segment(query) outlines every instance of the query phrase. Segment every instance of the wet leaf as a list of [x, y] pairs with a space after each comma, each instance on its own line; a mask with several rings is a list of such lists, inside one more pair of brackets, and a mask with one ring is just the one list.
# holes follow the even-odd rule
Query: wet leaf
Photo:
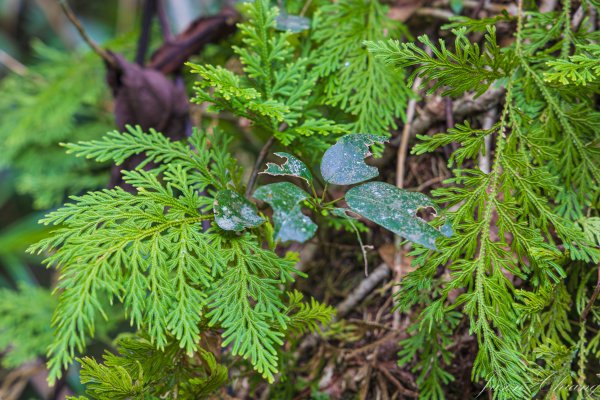
[[246, 228], [254, 227], [263, 223], [264, 219], [257, 214], [256, 207], [246, 199], [237, 193], [231, 190], [222, 190], [217, 193], [213, 206], [215, 221], [220, 228], [230, 231], [240, 231]]
[[408, 240], [422, 245], [430, 249], [436, 249], [435, 241], [439, 236], [452, 234], [448, 224], [444, 227], [443, 233], [416, 216], [417, 210], [424, 208], [431, 207], [438, 211], [437, 207], [433, 201], [421, 193], [402, 190], [392, 185], [382, 182], [370, 182], [351, 189], [346, 194], [345, 198], [351, 210]]
[[266, 202], [273, 208], [273, 217], [275, 228], [276, 239], [285, 242], [290, 240], [299, 242], [303, 242], [309, 239], [315, 234], [317, 227], [310, 219], [301, 212], [301, 202], [310, 196], [301, 189], [294, 185], [288, 182], [280, 182], [259, 187], [254, 194], [255, 198]]
[[295, 33], [301, 32], [310, 29], [311, 22], [310, 19], [300, 16], [283, 14], [276, 17], [276, 29], [282, 31], [289, 31]]
[[272, 163], [267, 163], [267, 168], [260, 174], [281, 175], [298, 177], [305, 180], [307, 183], [312, 184], [312, 175], [304, 163], [293, 155], [283, 152], [278, 152], [274, 154], [287, 160], [283, 164], [279, 165]]
[[372, 154], [368, 147], [376, 143], [382, 143], [387, 140], [385, 137], [371, 134], [350, 134], [343, 137], [326, 151], [321, 162], [321, 172], [324, 178], [327, 182], [339, 185], [347, 185], [362, 182], [377, 176], [379, 173], [377, 168], [364, 163], [364, 159]]

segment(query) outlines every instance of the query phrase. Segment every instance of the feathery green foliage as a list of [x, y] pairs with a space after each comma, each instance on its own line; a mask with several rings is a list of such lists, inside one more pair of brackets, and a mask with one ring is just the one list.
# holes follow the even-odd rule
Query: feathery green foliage
[[2, 359], [3, 367], [17, 367], [45, 354], [46, 350], [53, 338], [53, 334], [50, 324], [52, 314], [56, 304], [56, 300], [48, 290], [39, 287], [21, 284], [18, 291], [7, 289], [0, 290], [0, 350], [5, 353]]
[[[270, 250], [261, 248], [255, 234], [249, 232], [240, 236], [223, 231], [214, 226], [204, 231], [202, 221], [212, 220], [212, 199], [217, 189], [239, 189], [239, 174], [236, 166], [226, 149], [227, 141], [217, 134], [209, 135], [196, 131], [187, 144], [171, 141], [155, 131], [145, 134], [138, 128], [130, 128], [128, 133], [111, 133], [101, 140], [68, 145], [69, 152], [103, 161], [110, 158], [117, 163], [134, 154], [145, 154], [146, 160], [134, 171], [124, 172], [124, 180], [136, 189], [136, 194], [117, 188], [72, 197], [73, 202], [47, 216], [41, 222], [59, 226], [51, 237], [31, 247], [30, 252], [48, 252], [46, 263], [60, 268], [59, 303], [52, 320], [56, 330], [55, 339], [49, 351], [52, 378], [59, 377], [62, 369], [70, 364], [76, 351], [81, 351], [88, 337], [94, 334], [96, 315], [104, 315], [101, 298], [115, 298], [123, 303], [131, 323], [143, 330], [158, 349], [165, 349], [171, 336], [188, 355], [197, 351], [201, 325], [223, 329], [224, 346], [231, 345], [233, 354], [248, 359], [265, 378], [272, 380], [277, 370], [277, 345], [281, 344], [289, 319], [280, 284], [292, 281], [293, 259], [279, 257]], [[156, 167], [148, 171], [141, 168], [149, 162], [158, 163]]]
[[[19, 292], [0, 290], [0, 348], [8, 353], [3, 363], [13, 367], [46, 353], [52, 382], [61, 376], [94, 337], [100, 337], [125, 315], [136, 334], [120, 336], [115, 343], [117, 353], [106, 352], [103, 363], [88, 357], [79, 359], [89, 399], [194, 399], [208, 396], [227, 381], [230, 356], [238, 357], [234, 371], [245, 375], [248, 366], [269, 382], [285, 382], [297, 336], [326, 328], [336, 310], [292, 289], [298, 255], [280, 253], [285, 242], [310, 240], [320, 224], [356, 232], [366, 262], [366, 252], [359, 233], [369, 230], [355, 219], [357, 214], [417, 244], [411, 253], [418, 268], [403, 278], [396, 301], [400, 311], [417, 310], [417, 317], [400, 344], [399, 366], [411, 366], [422, 399], [444, 399], [454, 378], [452, 346], [465, 325], [478, 344], [471, 377], [499, 399], [572, 398], [568, 385], [579, 384], [578, 398], [597, 396], [589, 390], [600, 355], [600, 308], [593, 303], [598, 294], [600, 172], [598, 140], [600, 112], [595, 109], [600, 88], [600, 35], [585, 18], [576, 25], [570, 19], [572, 2], [565, 0], [560, 13], [519, 12], [476, 20], [458, 16], [446, 28], [455, 40], [435, 42], [426, 35], [418, 38], [420, 44], [399, 42], [409, 34], [387, 15], [389, 9], [377, 1], [291, 2], [299, 16], [272, 7], [269, 0], [256, 0], [241, 6], [245, 20], [239, 26], [241, 45], [233, 48], [236, 58], [225, 66], [188, 64], [197, 81], [194, 102], [251, 122], [248, 128], [259, 141], [286, 147], [283, 165], [268, 164], [264, 174], [292, 180], [259, 186], [252, 197], [272, 208], [272, 218], [257, 211], [242, 181], [242, 174], [219, 127], [196, 131], [186, 141], [174, 142], [157, 131], [132, 127], [92, 140], [109, 126], [102, 85], [89, 87], [89, 77], [100, 73], [94, 55], [73, 58], [40, 46], [45, 62], [1, 84], [11, 95], [0, 100], [0, 140], [7, 145], [0, 166], [16, 173], [20, 192], [32, 194], [40, 208], [56, 204], [66, 192], [77, 193], [105, 182], [83, 158], [120, 165], [135, 155], [144, 157], [135, 170], [122, 173], [132, 192], [117, 187], [70, 197], [71, 201], [41, 220], [54, 229], [51, 235], [29, 249], [58, 270], [57, 299], [46, 290], [23, 286]], [[433, 193], [440, 208], [423, 195], [371, 180], [380, 170], [364, 162], [403, 116], [412, 91], [407, 87], [419, 76], [422, 90], [454, 97], [502, 88], [503, 106], [498, 121], [486, 129], [475, 118], [458, 122], [445, 133], [418, 136], [415, 156], [455, 145], [447, 164], [454, 175]], [[497, 25], [516, 23], [515, 40], [499, 42]], [[418, 218], [417, 210], [431, 207], [441, 214], [430, 224]], [[491, 142], [490, 171], [477, 169], [477, 159], [484, 154]], [[342, 192], [328, 186], [361, 184]], [[78, 157], [63, 157], [59, 142], [71, 153]], [[594, 3], [588, 0], [581, 5], [585, 13]], [[319, 176], [314, 168], [323, 151]], [[463, 2], [451, 1], [457, 13]], [[348, 329], [342, 321], [333, 330]]]
[[[410, 325], [409, 332], [414, 334], [399, 343], [402, 348], [398, 354], [399, 358], [398, 365], [405, 365], [417, 355], [418, 361], [413, 369], [414, 373], [420, 370], [417, 380], [421, 397], [431, 399], [444, 399], [444, 385], [454, 381], [454, 377], [442, 368], [449, 364], [453, 357], [453, 353], [448, 348], [452, 343], [451, 335], [461, 319], [460, 313], [453, 311], [444, 312], [443, 304], [438, 302], [435, 307], [429, 308], [429, 311], [436, 314], [432, 317], [424, 317], [419, 324]], [[424, 323], [429, 324], [424, 327]]]
[[[567, 318], [572, 291], [567, 292], [563, 284], [568, 271], [581, 289], [581, 275], [571, 265], [598, 262], [599, 252], [576, 222], [598, 202], [598, 187], [597, 110], [592, 109], [594, 85], [583, 91], [570, 90], [595, 73], [590, 64], [578, 63], [579, 72], [569, 74], [563, 61], [550, 62], [547, 46], [553, 41], [560, 41], [552, 49], [564, 48], [563, 59], [567, 59], [572, 46], [576, 53], [593, 54], [591, 38], [571, 32], [564, 12], [558, 24], [547, 24], [547, 17], [536, 12], [519, 18], [515, 45], [501, 49], [496, 42], [495, 28], [487, 25], [483, 49], [468, 40], [466, 26], [452, 31], [456, 38], [453, 51], [442, 40], [437, 48], [425, 35], [419, 39], [432, 54], [413, 45], [392, 41], [367, 44], [370, 50], [389, 64], [402, 68], [415, 67], [412, 77], [421, 76], [425, 83], [432, 83], [430, 91], [443, 88], [444, 94], [457, 96], [468, 90], [480, 95], [492, 85], [505, 85], [505, 104], [498, 123], [488, 130], [475, 129], [467, 122], [434, 137], [422, 136], [413, 153], [431, 152], [453, 141], [461, 145], [448, 161], [454, 168], [454, 177], [446, 181], [446, 186], [433, 192], [439, 202], [445, 204], [455, 235], [439, 241], [440, 252], [413, 251], [419, 268], [404, 279], [398, 299], [401, 309], [412, 306], [422, 290], [430, 290], [434, 284], [433, 277], [438, 267], [448, 265], [451, 272], [449, 281], [435, 283], [441, 294], [422, 311], [419, 329], [409, 346], [422, 335], [423, 327], [441, 323], [440, 310], [460, 309], [470, 320], [470, 331], [476, 335], [479, 346], [472, 373], [473, 380], [483, 379], [496, 398], [530, 398], [541, 389], [558, 385], [559, 380], [539, 379], [551, 373], [558, 362], [547, 355], [560, 348], [581, 355], [586, 343], [575, 345], [567, 333], [574, 328]], [[496, 137], [491, 171], [487, 174], [471, 166], [484, 149], [484, 137]], [[440, 387], [449, 380], [442, 374], [435, 382], [421, 380], [423, 398], [442, 398]], [[530, 291], [515, 290], [516, 279], [526, 281]], [[579, 367], [579, 383], [584, 384], [584, 359]], [[454, 301], [448, 297], [453, 290], [463, 291]], [[547, 65], [554, 67], [543, 80]], [[547, 363], [535, 363], [543, 357]], [[473, 30], [482, 28], [472, 23]], [[527, 334], [521, 334], [521, 325]]]
[[93, 52], [72, 55], [37, 43], [35, 49], [41, 59], [39, 63], [29, 68], [24, 76], [14, 74], [2, 80], [1, 87], [3, 95], [0, 99], [0, 139], [3, 149], [0, 159], [0, 169], [9, 169], [16, 177], [16, 191], [33, 196], [36, 208], [46, 208], [60, 204], [68, 193], [76, 193], [86, 189], [106, 186], [108, 175], [95, 173], [91, 164], [79, 159], [64, 156], [64, 152], [57, 144], [61, 141], [88, 140], [110, 130], [113, 124], [110, 110], [102, 106], [109, 92], [103, 84], [90, 85], [91, 76], [97, 81], [102, 81], [104, 73], [102, 63]]
[[288, 314], [290, 318], [288, 325], [289, 331], [299, 334], [309, 332], [314, 333], [320, 330], [319, 324], [325, 325], [334, 317], [336, 311], [334, 307], [319, 303], [312, 297], [310, 303], [303, 303], [304, 296], [299, 291], [295, 290], [292, 292], [288, 292], [289, 301], [288, 302]]
[[176, 396], [182, 399], [196, 399], [203, 398], [224, 384], [227, 379], [227, 369], [218, 363], [212, 353], [200, 348], [198, 350], [198, 356], [185, 363], [181, 361], [186, 357], [175, 341], [169, 341], [163, 350], [157, 350], [154, 344], [145, 337], [123, 336], [116, 340], [116, 345], [119, 355], [106, 352], [104, 356], [104, 364], [100, 364], [88, 356], [80, 360], [82, 365], [81, 376], [82, 383], [86, 383], [86, 393], [89, 398], [97, 400], [138, 399], [156, 399]]
[[502, 53], [500, 48], [496, 42], [496, 32], [494, 27], [488, 27], [483, 48], [476, 43], [472, 43], [466, 35], [467, 31], [466, 26], [452, 31], [456, 38], [454, 44], [454, 52], [449, 49], [444, 41], [440, 39], [438, 49], [425, 34], [418, 39], [432, 52], [431, 56], [426, 50], [420, 49], [415, 43], [401, 43], [397, 40], [391, 40], [383, 42], [367, 42], [367, 46], [371, 52], [388, 64], [392, 65], [396, 68], [403, 68], [419, 64], [421, 68], [415, 70], [409, 77], [410, 83], [418, 76], [424, 79], [421, 88], [430, 82], [434, 83], [429, 89], [429, 93], [433, 93], [437, 88], [445, 87], [443, 95], [462, 95], [465, 91], [474, 90], [478, 96], [483, 94], [495, 80], [506, 77], [511, 68], [512, 58]]
[[378, 1], [354, 0], [341, 0], [319, 8], [314, 18], [312, 38], [318, 45], [312, 60], [316, 74], [324, 80], [323, 100], [325, 104], [338, 107], [354, 117], [349, 129], [355, 132], [372, 133], [382, 135], [397, 127], [395, 119], [404, 117], [407, 101], [412, 93], [405, 84], [404, 73], [400, 70], [390, 71], [380, 60], [375, 58], [363, 45], [363, 41], [383, 40], [386, 36], [399, 37], [405, 32], [404, 27], [387, 16], [388, 9]]
[[[303, 144], [308, 143], [312, 146], [322, 141], [318, 136], [336, 135], [347, 131], [346, 127], [322, 116], [314, 107], [313, 92], [318, 76], [313, 70], [309, 69], [310, 59], [296, 55], [296, 48], [291, 44], [292, 32], [275, 31], [278, 8], [271, 8], [267, 0], [258, 0], [243, 6], [248, 21], [238, 25], [242, 35], [243, 47], [233, 47], [243, 67], [244, 75], [238, 75], [226, 69], [209, 65], [203, 66], [189, 63], [192, 72], [199, 75], [201, 79], [196, 84], [196, 95], [193, 101], [199, 103], [208, 102], [215, 111], [225, 110], [250, 120], [284, 145], [289, 145], [298, 140]], [[306, 138], [312, 138], [307, 143]]]
[[600, 47], [593, 45], [583, 45], [578, 47], [579, 53], [568, 57], [568, 60], [560, 59], [549, 61], [545, 64], [551, 69], [543, 74], [546, 81], [558, 83], [563, 85], [567, 85], [571, 84], [579, 86], [586, 86], [592, 84], [598, 84], [598, 80], [600, 75], [600, 66], [597, 61], [600, 60]]

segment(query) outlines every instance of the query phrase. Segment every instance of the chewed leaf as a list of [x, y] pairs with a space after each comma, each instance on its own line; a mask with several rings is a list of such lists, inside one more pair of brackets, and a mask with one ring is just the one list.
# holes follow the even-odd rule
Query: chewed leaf
[[227, 189], [217, 192], [213, 206], [215, 221], [220, 228], [230, 231], [240, 231], [246, 228], [254, 227], [263, 223], [264, 219], [258, 215], [254, 205], [236, 192]]
[[299, 242], [303, 242], [309, 239], [315, 234], [317, 227], [310, 219], [301, 212], [301, 202], [310, 196], [301, 189], [294, 185], [288, 182], [280, 182], [259, 187], [254, 194], [254, 198], [267, 202], [272, 208], [276, 239], [285, 242], [291, 240]]
[[282, 31], [289, 31], [295, 33], [301, 32], [310, 29], [311, 20], [305, 17], [285, 14], [284, 16], [283, 14], [276, 17], [276, 29]]
[[291, 154], [283, 152], [278, 152], [274, 154], [287, 160], [283, 164], [279, 165], [272, 163], [267, 163], [267, 168], [260, 174], [280, 175], [295, 176], [304, 179], [310, 184], [312, 183], [312, 176], [306, 165], [300, 160]]
[[370, 155], [369, 146], [378, 143], [382, 143], [387, 140], [385, 137], [371, 134], [350, 134], [343, 137], [326, 151], [321, 162], [321, 172], [324, 178], [327, 182], [339, 185], [347, 185], [362, 182], [379, 175], [377, 168], [368, 165], [364, 163], [364, 159]]
[[435, 240], [441, 236], [448, 236], [452, 233], [449, 224], [445, 225], [441, 231], [436, 229], [415, 215], [419, 209], [431, 207], [438, 211], [437, 207], [433, 201], [421, 193], [402, 190], [392, 185], [381, 182], [370, 182], [348, 190], [345, 198], [351, 210], [408, 240], [422, 245], [430, 249], [436, 249]]

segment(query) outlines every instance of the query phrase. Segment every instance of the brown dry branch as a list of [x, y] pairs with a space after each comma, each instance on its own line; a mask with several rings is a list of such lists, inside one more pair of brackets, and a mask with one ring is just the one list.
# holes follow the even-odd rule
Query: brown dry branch
[[361, 282], [342, 302], [337, 305], [337, 314], [340, 318], [346, 315], [361, 301], [376, 288], [379, 283], [388, 278], [391, 272], [390, 268], [387, 264], [382, 263], [364, 279]]
[[[473, 94], [468, 94], [457, 100], [453, 101], [452, 110], [455, 120], [460, 120], [469, 115], [476, 114], [480, 114], [498, 105], [503, 98], [504, 89], [492, 88], [476, 99]], [[434, 97], [433, 100], [428, 101], [418, 117], [414, 119], [411, 127], [410, 136], [414, 136], [425, 132], [435, 124], [445, 121], [446, 117], [446, 113], [445, 108], [441, 107]], [[390, 141], [391, 145], [398, 146], [402, 140], [402, 136], [397, 136]]]

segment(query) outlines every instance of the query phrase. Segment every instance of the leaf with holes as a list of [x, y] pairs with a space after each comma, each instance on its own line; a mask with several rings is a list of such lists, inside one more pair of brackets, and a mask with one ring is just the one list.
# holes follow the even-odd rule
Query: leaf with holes
[[215, 198], [213, 206], [215, 221], [220, 228], [230, 231], [240, 231], [246, 228], [254, 227], [263, 223], [264, 219], [258, 215], [255, 206], [246, 199], [234, 191], [226, 189], [218, 192]]
[[376, 143], [382, 143], [387, 140], [385, 137], [371, 134], [350, 134], [343, 137], [326, 151], [321, 162], [321, 172], [325, 180], [330, 183], [340, 185], [347, 185], [361, 182], [376, 177], [379, 173], [377, 168], [364, 163], [364, 159], [372, 154], [368, 147]]
[[300, 160], [291, 154], [283, 152], [278, 152], [274, 154], [286, 160], [283, 164], [279, 165], [272, 163], [267, 163], [267, 168], [260, 174], [278, 175], [282, 175], [298, 177], [305, 180], [307, 183], [312, 184], [312, 176], [306, 165]]
[[294, 185], [288, 182], [281, 182], [263, 186], [257, 189], [254, 194], [254, 198], [267, 202], [272, 208], [276, 239], [282, 242], [291, 241], [303, 242], [309, 239], [315, 234], [317, 227], [310, 219], [301, 212], [301, 202], [310, 196], [301, 189]]
[[443, 233], [415, 215], [419, 209], [431, 207], [438, 211], [437, 207], [433, 201], [421, 193], [402, 190], [392, 185], [381, 182], [371, 182], [353, 188], [346, 193], [345, 199], [352, 211], [376, 223], [402, 237], [431, 249], [436, 249], [435, 240], [442, 235], [450, 236], [449, 224], [443, 228]]

